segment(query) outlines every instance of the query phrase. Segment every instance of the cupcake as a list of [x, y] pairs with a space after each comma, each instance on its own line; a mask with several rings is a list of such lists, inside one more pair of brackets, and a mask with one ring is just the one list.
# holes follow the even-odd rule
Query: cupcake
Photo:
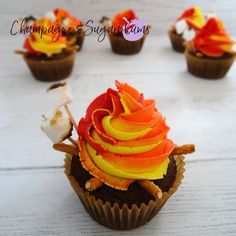
[[[147, 34], [149, 33], [149, 27], [144, 25], [144, 23], [137, 19], [137, 17], [134, 11], [130, 9], [128, 9], [123, 12], [117, 13], [113, 19], [112, 22], [109, 18], [105, 17], [102, 18], [101, 23], [102, 23], [106, 26], [110, 41], [111, 47], [114, 53], [120, 54], [124, 54], [129, 55], [138, 53], [141, 49], [142, 47]], [[133, 33], [134, 37], [131, 36]]]
[[181, 16], [177, 19], [175, 23], [168, 32], [171, 44], [173, 49], [178, 52], [184, 52], [185, 47], [183, 42], [191, 40], [195, 35], [196, 31], [200, 29], [204, 24], [204, 17], [201, 11], [198, 7], [193, 7], [184, 11]]
[[[41, 127], [43, 131], [52, 141], [54, 149], [66, 153], [65, 166], [65, 173], [72, 187], [80, 199], [85, 209], [92, 218], [100, 224], [112, 229], [125, 230], [136, 228], [146, 223], [152, 219], [176, 190], [181, 183], [184, 171], [184, 159], [183, 154], [194, 152], [194, 145], [177, 146], [167, 136], [169, 129], [163, 116], [155, 106], [155, 101], [151, 99], [144, 99], [143, 94], [127, 84], [116, 81], [117, 90], [109, 89], [93, 100], [87, 109], [85, 117], [81, 118], [77, 126], [68, 108], [71, 99], [67, 99], [68, 93], [63, 92], [66, 85], [61, 84], [52, 86], [49, 92], [54, 93], [59, 101], [57, 109], [62, 109], [66, 106], [67, 113], [78, 134], [78, 139], [74, 140], [67, 134], [71, 132], [69, 123], [65, 115], [65, 122], [55, 122], [55, 111], [49, 115], [44, 115]], [[64, 130], [60, 124], [67, 124]], [[67, 139], [71, 144], [66, 144]]]
[[206, 23], [202, 29], [197, 32], [195, 37], [189, 42], [186, 45], [185, 55], [187, 63], [188, 71], [195, 76], [204, 78], [209, 79], [216, 79], [224, 77], [229, 70], [234, 61], [235, 57], [235, 53], [233, 50], [234, 43], [226, 31], [220, 19], [214, 18], [210, 18]]
[[33, 75], [37, 80], [46, 81], [53, 81], [65, 79], [67, 77], [71, 74], [73, 67], [77, 46], [70, 45], [67, 39], [59, 33], [52, 32], [52, 29], [58, 27], [58, 25], [47, 19], [42, 18], [35, 21], [32, 30], [31, 34], [27, 36], [24, 43], [24, 47], [26, 51], [21, 51], [17, 50], [16, 53], [21, 54], [26, 62]]
[[63, 28], [63, 35], [69, 40], [73, 42], [73, 44], [78, 46], [78, 51], [81, 50], [84, 40], [84, 34], [83, 25], [82, 21], [71, 15], [68, 12], [61, 8], [57, 8], [53, 12], [49, 12], [45, 15], [50, 14], [54, 14], [55, 20], [56, 22], [60, 23]]

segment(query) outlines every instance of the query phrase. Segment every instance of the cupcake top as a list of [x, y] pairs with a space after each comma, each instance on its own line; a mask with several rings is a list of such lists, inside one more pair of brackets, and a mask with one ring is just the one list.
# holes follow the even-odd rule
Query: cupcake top
[[177, 34], [182, 35], [184, 39], [189, 40], [193, 38], [195, 34], [195, 31], [201, 28], [204, 24], [204, 17], [199, 7], [191, 7], [184, 11], [180, 17], [178, 17], [174, 26]]
[[65, 10], [61, 8], [58, 8], [53, 11], [53, 14], [54, 12], [56, 22], [60, 23], [66, 30], [72, 30], [77, 31], [79, 26], [83, 26], [82, 21], [71, 15]]
[[136, 180], [143, 179], [151, 180], [163, 178], [166, 173], [169, 162], [169, 156], [174, 147], [173, 142], [166, 137], [169, 129], [163, 116], [155, 106], [155, 101], [151, 99], [144, 99], [144, 95], [132, 87], [125, 83], [120, 83], [116, 81], [117, 90], [109, 89], [104, 93], [94, 99], [87, 109], [85, 117], [80, 120], [78, 128], [80, 152], [80, 159], [83, 166], [90, 174], [97, 178], [110, 187], [122, 190], [127, 190], [129, 185]]
[[195, 50], [200, 52], [207, 56], [212, 57], [220, 57], [226, 53], [233, 53], [233, 50], [234, 42], [230, 37], [226, 31], [223, 25], [222, 21], [216, 18], [210, 18], [206, 23], [203, 28], [196, 33], [196, 35], [192, 41], [192, 44]]
[[116, 14], [113, 19], [112, 21], [112, 25], [116, 30], [116, 32], [120, 32], [122, 31], [122, 27], [126, 25], [126, 24], [132, 20], [137, 19], [137, 17], [135, 13], [132, 9], [128, 9], [124, 11]]
[[45, 56], [51, 57], [52, 55], [61, 53], [63, 50], [67, 48], [67, 43], [66, 38], [61, 35], [61, 34], [56, 33], [51, 30], [50, 29], [58, 27], [58, 26], [55, 22], [53, 23], [49, 20], [42, 18], [34, 22], [33, 28], [33, 32], [26, 38], [24, 43], [24, 47], [27, 51], [27, 53], [37, 55], [47, 55]]

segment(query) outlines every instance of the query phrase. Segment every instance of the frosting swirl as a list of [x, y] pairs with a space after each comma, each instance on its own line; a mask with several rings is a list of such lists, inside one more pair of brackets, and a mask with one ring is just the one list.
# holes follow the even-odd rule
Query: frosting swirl
[[193, 42], [194, 48], [198, 51], [199, 51], [208, 56], [215, 57], [219, 57], [223, 55], [225, 53], [232, 53], [234, 43], [226, 31], [221, 20], [220, 20], [216, 18], [210, 18], [206, 23], [202, 29], [198, 31], [192, 42]]
[[96, 98], [89, 106], [86, 112], [86, 116], [80, 120], [78, 128], [80, 148], [80, 159], [83, 166], [90, 174], [98, 178], [103, 182], [111, 187], [123, 190], [127, 190], [130, 183], [139, 179], [161, 179], [166, 172], [169, 162], [169, 156], [173, 149], [174, 145], [172, 141], [166, 138], [169, 128], [166, 124], [165, 119], [155, 106], [155, 101], [151, 99], [144, 99], [143, 94], [127, 84], [116, 81], [117, 91], [110, 89]]
[[[117, 31], [122, 31], [122, 27], [126, 25], [128, 20], [129, 23], [132, 20], [137, 19], [137, 17], [134, 11], [130, 9], [128, 9], [124, 11], [116, 14], [114, 18], [113, 17], [112, 25], [116, 30]], [[127, 20], [127, 21], [123, 19], [126, 18]]]
[[177, 19], [177, 22], [181, 20], [185, 20], [188, 26], [196, 30], [196, 29], [200, 29], [204, 24], [204, 17], [200, 9], [201, 8], [195, 7], [191, 7], [184, 11], [181, 16]]
[[59, 26], [55, 23], [53, 23], [49, 20], [47, 20], [42, 18], [36, 21], [35, 22], [33, 28], [33, 32], [27, 37], [24, 44], [24, 48], [26, 48], [29, 53], [38, 55], [43, 54], [47, 55], [49, 57], [55, 54], [61, 53], [67, 46], [65, 37], [61, 36], [61, 34], [57, 33], [56, 39], [54, 42], [53, 38], [55, 37], [53, 30], [54, 28], [54, 30]]
[[65, 10], [61, 8], [58, 8], [53, 11], [55, 15], [56, 19], [56, 23], [57, 22], [63, 26], [67, 30], [71, 29], [69, 30], [77, 31], [79, 26], [82, 26], [82, 21], [71, 15]]

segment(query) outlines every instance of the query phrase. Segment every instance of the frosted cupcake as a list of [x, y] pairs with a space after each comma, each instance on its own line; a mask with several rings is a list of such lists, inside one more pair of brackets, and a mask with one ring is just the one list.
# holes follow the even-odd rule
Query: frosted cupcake
[[[68, 77], [72, 72], [77, 46], [70, 45], [68, 41], [65, 37], [60, 34], [55, 34], [49, 29], [52, 27], [59, 27], [56, 23], [46, 19], [42, 18], [34, 22], [33, 28], [33, 32], [25, 39], [24, 45], [25, 51], [21, 51], [17, 50], [16, 53], [21, 54], [26, 62], [33, 75], [37, 80], [46, 81], [54, 81], [64, 79]], [[44, 27], [44, 30], [41, 28]]]
[[235, 57], [235, 51], [233, 51], [234, 42], [230, 37], [226, 31], [220, 19], [214, 18], [210, 18], [206, 23], [202, 29], [197, 32], [195, 37], [189, 42], [186, 45], [185, 55], [187, 62], [188, 71], [195, 76], [210, 79], [215, 79], [224, 77], [229, 70], [234, 61]]
[[[143, 24], [140, 25], [140, 22], [137, 17], [134, 11], [130, 9], [125, 10], [125, 11], [118, 13], [114, 16], [113, 20], [108, 19], [110, 18], [104, 17], [102, 18], [101, 23], [103, 23], [107, 29], [111, 46], [112, 49], [114, 53], [120, 54], [124, 54], [129, 55], [138, 53], [142, 48], [145, 39], [147, 34], [149, 33], [150, 26], [146, 26]], [[140, 37], [135, 37], [132, 39], [128, 39], [128, 38], [131, 34], [136, 35], [140, 34]], [[133, 39], [136, 38], [138, 39]]]
[[183, 42], [191, 40], [195, 35], [197, 30], [199, 30], [204, 24], [204, 17], [201, 11], [198, 7], [191, 7], [183, 12], [181, 16], [177, 19], [175, 23], [168, 32], [171, 44], [173, 49], [178, 52], [184, 52], [185, 47]]
[[[95, 221], [109, 228], [124, 230], [139, 227], [152, 219], [176, 190], [181, 183], [184, 171], [184, 159], [183, 155], [194, 151], [194, 145], [177, 146], [168, 137], [169, 128], [164, 117], [155, 106], [155, 101], [151, 99], [144, 99], [143, 94], [127, 84], [116, 81], [117, 90], [109, 89], [94, 99], [87, 109], [85, 117], [79, 121], [78, 127], [68, 108], [68, 104], [71, 100], [65, 90], [65, 84], [54, 85], [49, 89], [49, 93], [54, 93], [59, 101], [58, 104], [60, 108], [67, 112], [68, 116], [65, 116], [65, 122], [54, 122], [59, 118], [54, 115], [44, 115], [41, 128], [53, 142], [54, 149], [67, 153], [65, 161], [65, 172], [73, 188], [82, 202], [85, 209]], [[67, 135], [70, 131], [70, 123], [66, 117], [69, 117], [78, 134], [78, 140], [74, 140]], [[64, 140], [68, 140], [72, 144], [66, 144]], [[60, 114], [62, 119], [62, 110]]]
[[48, 12], [46, 15], [50, 16], [51, 15], [54, 19], [56, 22], [60, 23], [64, 30], [63, 31], [63, 35], [67, 37], [67, 39], [73, 42], [72, 44], [77, 45], [78, 47], [78, 51], [82, 49], [82, 47], [84, 40], [84, 34], [83, 25], [82, 21], [75, 17], [65, 10], [61, 8], [57, 8], [52, 12]]

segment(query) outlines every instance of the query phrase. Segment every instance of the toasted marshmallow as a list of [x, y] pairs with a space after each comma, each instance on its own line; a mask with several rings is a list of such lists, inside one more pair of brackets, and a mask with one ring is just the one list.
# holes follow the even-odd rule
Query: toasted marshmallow
[[175, 23], [175, 26], [177, 34], [183, 34], [186, 29], [188, 29], [188, 26], [185, 20], [183, 19], [178, 21]]
[[45, 18], [52, 21], [53, 23], [56, 19], [56, 17], [53, 11], [48, 11], [44, 16]]
[[188, 41], [192, 40], [195, 36], [195, 33], [194, 29], [186, 29], [183, 34], [183, 38], [187, 41]]
[[50, 87], [49, 87], [47, 91], [53, 96], [56, 101], [58, 107], [66, 105], [72, 102], [72, 93], [71, 88], [69, 84], [65, 82], [63, 82], [55, 84]]
[[48, 114], [42, 116], [41, 127], [41, 129], [46, 135], [53, 143], [59, 143], [66, 139], [68, 137], [69, 137], [72, 131], [73, 127], [71, 122], [67, 114], [60, 109], [58, 108], [52, 112]]

